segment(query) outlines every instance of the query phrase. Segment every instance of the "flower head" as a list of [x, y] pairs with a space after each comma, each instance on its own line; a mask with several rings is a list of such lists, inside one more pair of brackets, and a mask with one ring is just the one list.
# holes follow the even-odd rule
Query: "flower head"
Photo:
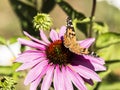
[[[104, 64], [104, 60], [100, 58], [91, 56], [89, 55], [77, 55], [69, 51], [63, 44], [63, 36], [65, 32], [66, 28], [64, 25], [63, 27], [61, 27], [60, 31], [58, 34], [55, 30], [51, 30], [50, 35], [50, 40], [48, 40], [48, 39], [42, 30], [40, 30], [40, 35], [42, 40], [39, 40], [29, 35], [28, 33], [24, 32], [26, 36], [28, 36], [32, 41], [22, 39], [18, 39], [21, 44], [34, 48], [36, 49], [32, 50], [28, 50], [23, 53], [17, 58], [16, 62], [20, 62], [23, 63], [17, 70], [17, 71], [26, 69], [31, 68], [31, 69], [25, 79], [24, 84], [27, 85], [30, 83], [31, 83], [30, 90], [36, 90], [36, 89], [40, 82], [41, 84], [41, 90], [48, 90], [51, 85], [52, 81], [55, 89], [56, 90], [73, 90], [72, 82], [79, 90], [87, 90], [85, 83], [86, 82], [92, 85], [93, 84], [93, 80], [97, 81], [101, 81], [101, 80], [97, 74], [96, 75], [95, 71], [101, 71], [107, 69], [103, 66]], [[89, 38], [87, 39], [82, 41], [78, 41], [78, 42], [82, 47], [87, 48], [94, 42], [94, 38]]]

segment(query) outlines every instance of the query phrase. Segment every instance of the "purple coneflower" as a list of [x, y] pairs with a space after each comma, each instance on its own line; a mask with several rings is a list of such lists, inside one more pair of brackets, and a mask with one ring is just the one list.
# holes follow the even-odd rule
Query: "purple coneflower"
[[[24, 32], [25, 35], [29, 37], [32, 41], [22, 39], [18, 39], [21, 44], [34, 48], [36, 49], [32, 50], [28, 50], [21, 54], [19, 56], [16, 61], [17, 62], [24, 63], [16, 70], [18, 71], [28, 69], [30, 68], [30, 70], [28, 74], [25, 79], [24, 84], [27, 85], [30, 83], [31, 83], [30, 88], [30, 90], [36, 90], [37, 87], [40, 83], [41, 87], [41, 90], [48, 90], [53, 83], [53, 85], [55, 90], [73, 90], [73, 84], [80, 90], [87, 90], [86, 85], [85, 87], [85, 82], [89, 83], [89, 84], [93, 85], [93, 80], [97, 81], [101, 81], [101, 80], [95, 71], [101, 71], [107, 69], [103, 66], [104, 64], [104, 60], [98, 57], [94, 57], [89, 55], [77, 55], [69, 51], [69, 49], [65, 48], [63, 44], [63, 36], [66, 30], [66, 27], [64, 26], [62, 27], [61, 27], [60, 31], [58, 34], [55, 30], [51, 30], [50, 35], [50, 40], [48, 40], [48, 39], [42, 30], [40, 30], [40, 35], [42, 40], [39, 40], [35, 38], [28, 34], [29, 33]], [[93, 43], [95, 39], [93, 38], [89, 38], [87, 39], [82, 41], [78, 41], [78, 42], [82, 47], [87, 48]]]

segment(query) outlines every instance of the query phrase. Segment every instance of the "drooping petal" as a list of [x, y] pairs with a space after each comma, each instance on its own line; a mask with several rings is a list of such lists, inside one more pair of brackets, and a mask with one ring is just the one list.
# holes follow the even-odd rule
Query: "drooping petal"
[[72, 66], [71, 64], [71, 68], [76, 72], [80, 74], [80, 76], [81, 76], [87, 79], [91, 79], [97, 81], [101, 81], [99, 76], [92, 70], [81, 65], [76, 66]]
[[103, 67], [104, 61], [102, 61], [102, 59], [88, 56], [89, 55], [83, 55], [85, 59], [90, 61], [90, 62], [94, 67], [96, 72], [97, 71], [101, 71], [106, 70], [106, 67], [104, 65]]
[[35, 38], [26, 32], [24, 30], [24, 34], [34, 41], [40, 44], [46, 45], [47, 47], [48, 44], [42, 41], [37, 39], [38, 38]]
[[42, 58], [41, 60], [37, 60], [29, 62], [23, 63], [16, 71], [24, 70], [30, 68], [31, 68], [43, 60]]
[[46, 55], [43, 53], [24, 53], [20, 55], [19, 56], [16, 60], [15, 62], [19, 62], [23, 63], [30, 62], [36, 60], [46, 59], [45, 58]]
[[48, 44], [50, 44], [50, 42], [44, 33], [43, 30], [40, 30], [40, 35], [42, 40]]
[[60, 39], [58, 37], [58, 33], [54, 30], [52, 29], [50, 33], [50, 39], [53, 41]]
[[74, 60], [71, 61], [72, 65], [78, 65], [76, 66], [81, 65], [90, 69], [94, 71], [95, 70], [94, 67], [90, 61], [85, 59], [81, 56], [80, 55], [76, 55], [74, 59]]
[[[93, 70], [93, 71], [103, 71], [103, 70], [106, 70], [106, 68], [103, 66], [104, 65], [96, 61], [95, 63], [95, 62], [89, 59], [85, 59], [85, 57], [83, 57], [83, 55], [81, 56], [80, 55], [77, 55], [75, 57], [74, 60], [72, 60], [72, 64], [74, 64], [74, 65], [82, 65], [88, 68]], [[86, 56], [86, 55], [85, 56]]]
[[66, 31], [66, 27], [64, 26], [62, 26], [59, 33], [59, 39], [61, 39], [62, 35], [63, 37]]
[[35, 48], [42, 50], [45, 50], [46, 48], [44, 45], [36, 43], [32, 41], [27, 40], [19, 38], [18, 41], [22, 44], [30, 47]]
[[77, 42], [81, 45], [79, 46], [81, 46], [85, 48], [89, 48], [91, 45], [95, 40], [95, 38], [90, 38], [80, 41]]
[[46, 70], [48, 63], [48, 62], [49, 61], [45, 60], [43, 61], [38, 64], [33, 68], [31, 69], [25, 79], [24, 84], [27, 85], [31, 82], [35, 80], [39, 75], [43, 73], [42, 71]]
[[104, 64], [105, 64], [104, 60], [101, 58], [88, 55], [83, 55], [83, 56], [85, 59], [89, 59], [91, 61], [96, 62], [103, 65]]
[[59, 66], [56, 66], [54, 74], [54, 86], [55, 90], [65, 90], [64, 82], [63, 75], [63, 74], [60, 70]]
[[71, 79], [67, 76], [66, 69], [65, 67], [62, 67], [62, 72], [64, 75], [65, 86], [65, 90], [74, 90], [73, 87]]
[[80, 90], [87, 90], [87, 89], [82, 78], [76, 73], [73, 71], [68, 67], [66, 69], [68, 77], [70, 78], [76, 87]]
[[41, 90], [48, 90], [50, 87], [53, 77], [54, 70], [54, 66], [50, 66], [48, 70], [47, 71], [46, 76], [44, 78], [41, 86]]

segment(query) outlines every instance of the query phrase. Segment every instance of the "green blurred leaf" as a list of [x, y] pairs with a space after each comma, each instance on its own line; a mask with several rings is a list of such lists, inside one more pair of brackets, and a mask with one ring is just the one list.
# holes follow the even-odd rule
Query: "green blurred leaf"
[[84, 14], [81, 13], [76, 11], [76, 10], [71, 7], [73, 6], [71, 6], [66, 2], [62, 0], [56, 0], [57, 4], [61, 7], [66, 14], [73, 19], [77, 18], [77, 19], [81, 20], [85, 18], [86, 18]]
[[49, 13], [54, 7], [56, 4], [54, 0], [43, 0], [42, 5], [41, 12], [45, 13]]
[[[112, 32], [109, 32], [99, 35], [96, 41], [96, 47], [99, 48], [108, 47], [108, 46], [113, 44], [118, 43], [120, 42], [120, 34]], [[110, 51], [110, 50], [109, 49], [109, 51]]]
[[5, 45], [6, 45], [6, 40], [2, 37], [0, 37], [0, 44]]
[[100, 34], [108, 32], [108, 27], [106, 23], [100, 22], [94, 22], [93, 24], [93, 28], [94, 32], [98, 32], [96, 33]]
[[76, 26], [85, 36], [87, 36], [87, 32], [88, 26], [86, 23], [77, 23]]
[[12, 75], [12, 67], [10, 66], [0, 66], [0, 75]]
[[12, 44], [16, 42], [17, 42], [18, 37], [13, 37], [11, 38], [10, 38], [8, 42], [10, 43], [8, 44]]
[[119, 76], [113, 73], [111, 73], [107, 75], [106, 78], [105, 77], [99, 88], [99, 90], [120, 90], [120, 80]]
[[24, 2], [21, 0], [10, 0], [10, 2], [12, 6], [19, 18], [21, 22], [22, 30], [25, 30], [26, 31], [32, 35], [35, 35], [33, 36], [38, 35], [38, 34], [39, 33], [34, 31], [32, 20], [33, 22], [33, 18], [37, 13], [38, 12], [34, 3], [30, 1], [28, 1], [29, 3]]
[[119, 60], [120, 58], [120, 47], [119, 49], [120, 43], [117, 44], [113, 44], [109, 46], [98, 50], [97, 53], [98, 55], [106, 60]]

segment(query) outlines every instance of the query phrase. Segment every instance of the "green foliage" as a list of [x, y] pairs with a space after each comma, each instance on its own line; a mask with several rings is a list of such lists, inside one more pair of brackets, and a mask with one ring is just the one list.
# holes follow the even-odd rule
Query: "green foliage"
[[76, 11], [77, 10], [74, 10], [72, 6], [71, 6], [66, 2], [62, 0], [60, 1], [56, 0], [57, 4], [61, 7], [66, 14], [73, 19], [77, 18], [77, 19], [81, 20], [87, 17], [83, 16], [85, 15], [81, 13]]
[[38, 35], [37, 32], [34, 31], [33, 24], [32, 25], [33, 18], [37, 13], [38, 12], [35, 7], [35, 4], [30, 1], [27, 1], [30, 3], [26, 3], [20, 0], [10, 0], [11, 4], [12, 4], [13, 8], [14, 9], [16, 13], [19, 18], [20, 22], [21, 22], [22, 30], [24, 30], [28, 32], [32, 35]]
[[41, 10], [42, 13], [50, 13], [50, 10], [51, 12], [53, 8], [54, 10], [55, 4], [56, 6], [55, 0], [43, 0], [43, 2], [42, 0], [38, 0], [38, 1], [42, 1], [42, 4], [40, 5], [42, 5]]
[[106, 47], [98, 50], [97, 53], [98, 51], [98, 55], [99, 55], [105, 59], [106, 60], [112, 60], [116, 59], [114, 60], [118, 59], [119, 61], [120, 57], [120, 47], [119, 49], [120, 43], [118, 44], [114, 44]]
[[0, 44], [5, 45], [6, 44], [6, 40], [2, 37], [0, 37]]
[[94, 22], [93, 24], [93, 28], [94, 32], [95, 32], [99, 34], [105, 33], [109, 31], [108, 28], [107, 24], [102, 22]]
[[99, 35], [96, 41], [96, 47], [99, 48], [107, 47], [113, 44], [119, 43], [120, 41], [120, 34], [111, 32], [109, 32]]

